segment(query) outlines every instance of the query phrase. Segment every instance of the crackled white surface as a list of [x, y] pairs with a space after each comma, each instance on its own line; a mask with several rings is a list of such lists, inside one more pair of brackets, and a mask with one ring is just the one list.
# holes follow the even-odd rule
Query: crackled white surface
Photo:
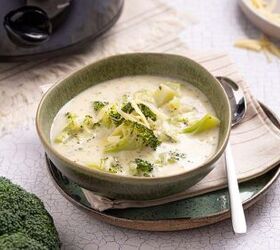
[[[32, 61], [25, 63], [0, 63], [0, 174], [8, 177], [28, 190], [37, 194], [44, 202], [48, 210], [53, 216], [63, 244], [63, 249], [113, 249], [248, 249], [280, 249], [280, 184], [278, 180], [266, 196], [247, 211], [248, 235], [236, 236], [232, 233], [230, 220], [198, 229], [169, 233], [156, 233], [135, 231], [117, 228], [98, 221], [75, 207], [63, 198], [54, 187], [47, 173], [44, 160], [44, 153], [36, 134], [34, 123], [35, 111], [41, 96], [40, 85], [54, 82], [60, 77], [98, 58], [121, 52], [152, 50], [161, 46], [163, 50], [172, 51], [176, 46], [177, 40], [164, 45], [166, 40], [177, 36], [183, 31], [182, 36], [188, 47], [203, 50], [213, 49], [217, 51], [221, 50], [227, 52], [235, 62], [255, 95], [280, 115], [280, 60], [274, 59], [269, 65], [264, 55], [233, 48], [232, 45], [235, 40], [245, 37], [257, 37], [259, 33], [243, 16], [234, 0], [213, 0], [209, 1], [201, 0], [177, 0], [172, 2], [173, 7], [179, 10], [178, 14], [158, 1], [151, 1], [127, 0], [125, 15], [115, 27], [93, 46], [79, 54], [58, 57], [46, 60]], [[137, 18], [132, 18], [138, 10], [143, 13]], [[130, 20], [124, 22], [125, 17]]]

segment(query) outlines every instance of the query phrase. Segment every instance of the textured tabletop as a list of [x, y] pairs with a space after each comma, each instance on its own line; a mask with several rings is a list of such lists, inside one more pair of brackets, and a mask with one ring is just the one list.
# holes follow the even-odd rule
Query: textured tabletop
[[52, 83], [64, 75], [88, 63], [103, 57], [121, 52], [138, 51], [168, 51], [177, 45], [179, 35], [189, 49], [222, 51], [228, 53], [234, 61], [256, 97], [280, 115], [280, 60], [275, 58], [269, 64], [264, 55], [237, 49], [233, 47], [233, 43], [236, 39], [247, 37], [258, 38], [259, 32], [244, 18], [237, 5], [237, 0], [178, 0], [172, 1], [172, 7], [168, 0], [126, 0], [126, 5], [122, 17], [114, 28], [87, 49], [78, 54], [21, 63], [0, 63], [0, 175], [8, 177], [28, 190], [37, 194], [44, 202], [46, 207], [53, 217], [63, 243], [63, 249], [113, 249], [243, 249], [280, 249], [280, 181], [278, 180], [265, 196], [246, 212], [248, 227], [248, 235], [236, 236], [232, 233], [230, 220], [202, 228], [180, 232], [162, 233], [134, 231], [115, 227], [96, 220], [84, 212], [79, 210], [60, 195], [53, 185], [45, 167], [44, 153], [36, 134], [34, 123], [35, 112], [42, 93], [40, 85]]

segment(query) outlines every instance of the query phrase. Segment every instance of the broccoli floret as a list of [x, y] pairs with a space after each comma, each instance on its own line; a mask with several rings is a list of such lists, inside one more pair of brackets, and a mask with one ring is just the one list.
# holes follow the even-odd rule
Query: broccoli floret
[[78, 123], [76, 120], [76, 115], [72, 113], [68, 112], [65, 115], [67, 120], [67, 124], [63, 129], [61, 133], [55, 138], [55, 142], [58, 143], [62, 143], [66, 138], [74, 136], [77, 136], [77, 134], [83, 131], [83, 126], [78, 124]]
[[29, 250], [48, 250], [50, 249], [46, 246], [35, 240], [20, 232], [16, 232], [18, 233], [9, 234], [5, 234], [1, 236], [0, 237], [0, 246], [1, 250], [20, 250], [24, 249]]
[[135, 162], [137, 166], [137, 170], [142, 172], [143, 173], [148, 173], [152, 171], [153, 169], [153, 164], [145, 160], [138, 158], [137, 159], [136, 157]]
[[33, 194], [27, 192], [20, 187], [12, 183], [7, 179], [0, 176], [0, 249], [59, 249], [59, 238], [52, 219], [48, 212], [45, 210], [44, 205], [40, 199]]
[[134, 109], [129, 101], [128, 103], [127, 103], [123, 105], [121, 110], [124, 112], [130, 114], [133, 110], [134, 112]]
[[[143, 114], [146, 118], [150, 118], [151, 120], [156, 121], [157, 117], [155, 113], [151, 111], [151, 109], [144, 104], [140, 103], [141, 104], [137, 104], [137, 105]], [[133, 112], [134, 110], [134, 108], [133, 108], [131, 103], [129, 102], [124, 105], [123, 104], [122, 111], [129, 114]]]
[[105, 106], [109, 104], [108, 102], [96, 101], [93, 102], [93, 107], [94, 111], [98, 112], [99, 111]]
[[84, 119], [82, 125], [83, 123], [83, 127], [90, 129], [95, 129], [95, 128], [100, 126], [100, 123], [94, 123], [93, 120], [92, 116], [88, 115], [86, 115]]
[[138, 105], [138, 106], [143, 114], [146, 118], [150, 118], [152, 121], [156, 121], [157, 119], [157, 117], [155, 113], [151, 111], [151, 109], [145, 105], [141, 103], [139, 104]]
[[116, 109], [117, 108], [113, 105], [110, 109], [109, 112], [109, 116], [114, 125], [119, 126], [124, 120], [122, 116], [120, 115]]
[[158, 139], [154, 134], [152, 130], [136, 122], [128, 121], [130, 120], [125, 120], [121, 125], [117, 127], [107, 139], [109, 143], [105, 147], [105, 152], [116, 152], [124, 150], [129, 150], [140, 149], [144, 147], [149, 147], [156, 150], [157, 146], [161, 143]]
[[130, 174], [134, 176], [150, 177], [151, 176], [150, 174], [152, 171], [154, 167], [155, 166], [151, 163], [145, 160], [138, 158], [137, 157], [134, 161], [130, 162], [129, 167]]

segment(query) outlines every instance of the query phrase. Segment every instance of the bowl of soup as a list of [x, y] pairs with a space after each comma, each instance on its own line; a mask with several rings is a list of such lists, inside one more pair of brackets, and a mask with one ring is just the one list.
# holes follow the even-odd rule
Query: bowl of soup
[[216, 78], [200, 65], [188, 58], [176, 55], [152, 53], [135, 53], [113, 56], [91, 64], [68, 76], [61, 80], [49, 89], [43, 97], [39, 105], [36, 118], [37, 131], [47, 155], [55, 165], [63, 174], [82, 187], [110, 198], [141, 200], [156, 199], [182, 191], [194, 185], [207, 175], [215, 167], [215, 163], [221, 156], [227, 143], [231, 126], [231, 114], [229, 101], [223, 88]]

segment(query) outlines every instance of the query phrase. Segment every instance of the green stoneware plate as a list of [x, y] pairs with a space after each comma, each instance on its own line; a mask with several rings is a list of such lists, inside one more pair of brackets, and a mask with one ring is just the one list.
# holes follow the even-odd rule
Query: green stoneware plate
[[[195, 228], [215, 223], [221, 221], [230, 217], [228, 190], [224, 189], [212, 192], [202, 195], [162, 205], [152, 207], [142, 208], [113, 209], [102, 212], [97, 211], [91, 208], [79, 186], [61, 174], [47, 157], [47, 162], [50, 174], [57, 188], [70, 202], [74, 203], [77, 207], [85, 209], [97, 219], [118, 226], [132, 229], [152, 231], [171, 231]], [[261, 176], [246, 182], [239, 184], [241, 196], [245, 209], [251, 206], [262, 197], [279, 176], [280, 172], [280, 165]], [[261, 104], [263, 109], [274, 124], [280, 129], [280, 121], [265, 105]]]

